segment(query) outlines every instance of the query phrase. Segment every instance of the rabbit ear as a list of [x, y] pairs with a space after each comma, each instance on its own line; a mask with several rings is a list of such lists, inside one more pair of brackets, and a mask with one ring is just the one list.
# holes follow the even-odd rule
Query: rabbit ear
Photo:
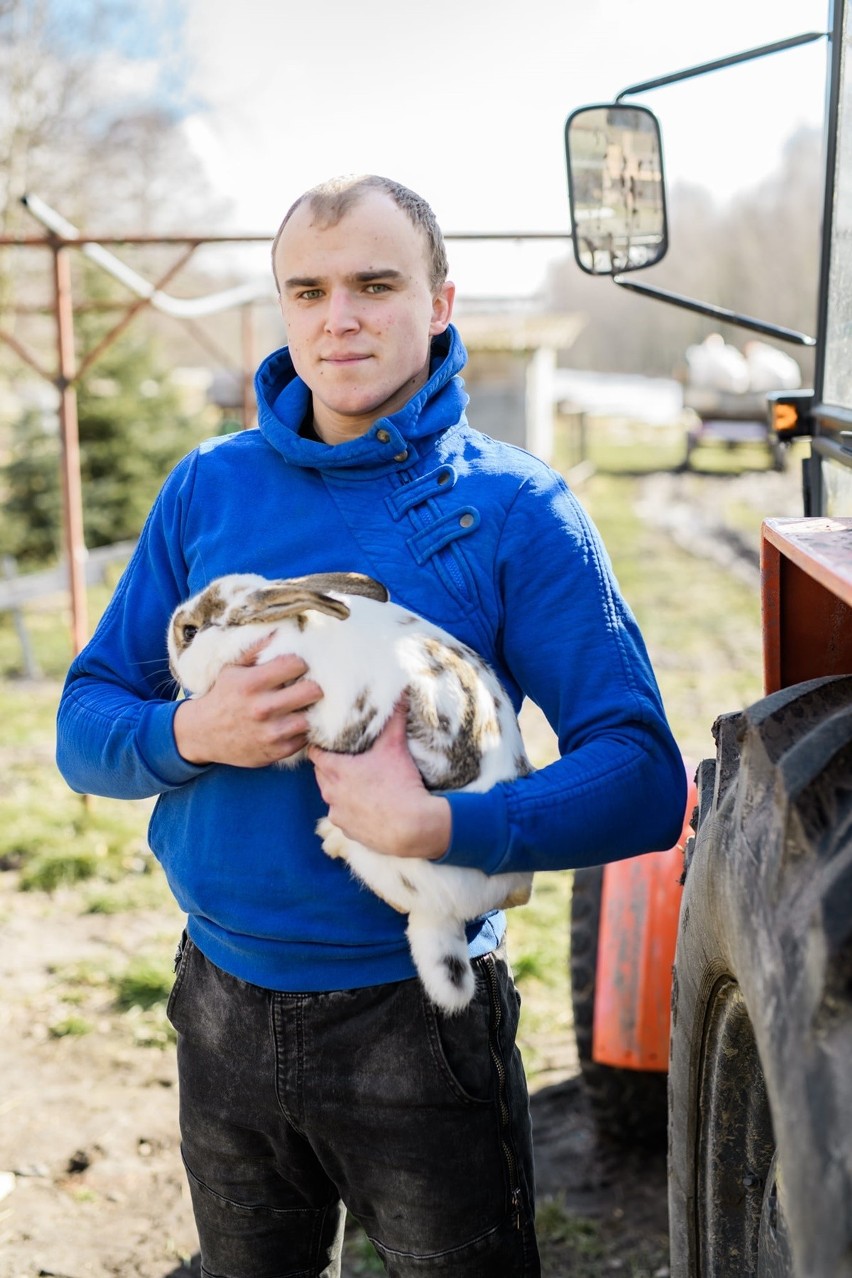
[[346, 594], [365, 596], [386, 603], [390, 597], [389, 592], [383, 584], [365, 574], [350, 572], [329, 572], [312, 574], [292, 579], [294, 582], [320, 592], [334, 591]]
[[346, 619], [351, 611], [343, 602], [313, 589], [307, 588], [299, 578], [285, 581], [272, 581], [268, 585], [251, 592], [242, 605], [232, 611], [228, 619], [229, 624], [234, 625], [275, 622], [310, 611], [319, 611], [340, 619]]

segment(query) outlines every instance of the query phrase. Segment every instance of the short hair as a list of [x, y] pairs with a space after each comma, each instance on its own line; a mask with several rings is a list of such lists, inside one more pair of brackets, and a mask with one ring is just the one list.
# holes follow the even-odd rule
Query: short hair
[[446, 281], [449, 268], [443, 235], [431, 206], [421, 197], [400, 183], [377, 175], [370, 174], [358, 176], [341, 176], [321, 183], [301, 195], [290, 207], [277, 231], [272, 244], [272, 267], [277, 289], [279, 285], [275, 265], [277, 248], [284, 229], [296, 209], [307, 201], [322, 226], [335, 226], [349, 211], [368, 191], [375, 190], [388, 195], [426, 237], [430, 269], [429, 278], [430, 288], [436, 293]]

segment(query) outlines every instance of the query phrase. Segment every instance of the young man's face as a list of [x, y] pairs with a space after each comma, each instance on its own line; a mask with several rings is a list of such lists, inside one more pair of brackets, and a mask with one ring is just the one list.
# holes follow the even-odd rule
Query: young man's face
[[454, 286], [446, 282], [435, 295], [430, 285], [427, 238], [383, 191], [367, 191], [335, 226], [317, 225], [308, 200], [297, 208], [283, 230], [276, 251], [276, 270], [289, 349], [297, 373], [312, 391], [315, 428], [326, 442], [335, 443], [364, 434], [377, 418], [396, 412], [428, 380], [431, 337], [444, 332], [451, 318]]

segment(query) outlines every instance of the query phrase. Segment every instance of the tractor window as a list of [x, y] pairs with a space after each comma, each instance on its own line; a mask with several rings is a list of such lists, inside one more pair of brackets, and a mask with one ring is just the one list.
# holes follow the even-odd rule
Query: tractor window
[[844, 19], [838, 109], [836, 164], [825, 344], [825, 366], [822, 398], [824, 403], [852, 410], [852, 58], [849, 47], [852, 42], [847, 10]]

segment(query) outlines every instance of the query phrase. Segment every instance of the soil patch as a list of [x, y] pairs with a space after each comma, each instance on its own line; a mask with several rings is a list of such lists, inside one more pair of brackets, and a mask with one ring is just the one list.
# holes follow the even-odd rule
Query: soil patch
[[[140, 1046], [143, 1018], [115, 1010], [109, 990], [98, 983], [97, 973], [120, 965], [153, 946], [169, 947], [180, 931], [181, 918], [167, 908], [107, 916], [81, 914], [73, 888], [50, 895], [18, 892], [15, 872], [0, 873], [0, 913], [4, 934], [0, 970], [4, 991], [0, 1029], [0, 1278], [172, 1278], [197, 1272], [196, 1238], [178, 1150], [176, 1077], [173, 1047]], [[573, 1059], [564, 1061], [566, 1077], [532, 1094], [545, 1273], [550, 1278], [585, 1278], [617, 1272], [646, 1276], [666, 1274], [665, 1166], [663, 1154], [619, 1150], [598, 1139]], [[90, 976], [73, 1014], [87, 1019], [91, 1032], [55, 1034], [56, 1027], [67, 1023], [70, 1009], [61, 996], [68, 968]], [[379, 1272], [353, 1238], [344, 1278]]]

